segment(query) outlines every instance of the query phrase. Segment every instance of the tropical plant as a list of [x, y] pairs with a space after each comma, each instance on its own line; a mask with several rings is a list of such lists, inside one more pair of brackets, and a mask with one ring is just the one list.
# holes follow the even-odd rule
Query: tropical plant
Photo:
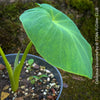
[[0, 53], [4, 61], [7, 68], [10, 80], [11, 86], [13, 91], [15, 91], [18, 89], [19, 83], [19, 78], [21, 70], [27, 54], [32, 44], [33, 43], [36, 49], [41, 56], [49, 63], [54, 66], [69, 72], [88, 77], [88, 78], [92, 78], [92, 51], [91, 47], [81, 34], [79, 30], [72, 20], [63, 13], [48, 4], [37, 4], [40, 6], [26, 11], [20, 16], [20, 19], [27, 34], [31, 41], [28, 45], [25, 51], [20, 63], [18, 64], [19, 52], [15, 60], [14, 66], [14, 70], [13, 71], [3, 51], [0, 46]]
[[27, 10], [20, 16], [20, 19], [27, 34], [30, 40], [31, 40], [35, 47], [38, 53], [49, 63], [54, 66], [69, 72], [88, 77], [88, 78], [92, 78], [92, 50], [90, 45], [84, 38], [81, 34], [79, 30], [72, 20], [63, 13], [55, 8], [48, 4], [37, 4], [40, 6], [35, 8]]

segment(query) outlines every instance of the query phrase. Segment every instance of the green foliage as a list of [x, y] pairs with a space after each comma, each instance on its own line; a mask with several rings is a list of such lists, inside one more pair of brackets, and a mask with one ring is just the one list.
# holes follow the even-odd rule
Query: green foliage
[[41, 78], [45, 77], [49, 77], [47, 75], [43, 74], [39, 76], [30, 76], [29, 79], [31, 83], [32, 84], [33, 84], [38, 80], [42, 82]]
[[30, 71], [32, 70], [31, 67], [32, 66], [28, 66], [26, 69]]
[[94, 19], [96, 18], [93, 17], [89, 18], [85, 17], [83, 22], [80, 28], [81, 31], [86, 39], [93, 45], [94, 45], [95, 41], [94, 36], [95, 38], [95, 29], [94, 24], [95, 26], [95, 20]]
[[93, 11], [94, 9], [93, 1], [89, 0], [70, 0], [70, 4], [71, 6], [76, 8], [77, 9], [82, 12], [88, 10]]
[[33, 78], [33, 76], [31, 76], [30, 75], [29, 80], [32, 80]]
[[19, 59], [20, 51], [19, 51], [15, 59], [14, 66], [14, 70], [15, 70], [18, 64]]
[[49, 77], [47, 75], [43, 74], [38, 77], [40, 78], [45, 77]]
[[32, 46], [32, 42], [30, 42], [25, 50], [25, 51], [19, 64], [18, 63], [19, 54], [20, 52], [18, 54], [15, 60], [14, 66], [14, 70], [12, 70], [12, 68], [7, 59], [1, 47], [0, 48], [0, 53], [4, 61], [8, 72], [11, 85], [11, 87], [13, 91], [17, 91], [17, 90], [19, 86], [19, 79], [22, 68], [27, 55], [31, 46]]
[[[17, 50], [15, 49], [19, 47], [20, 46], [21, 46], [20, 40], [19, 39], [20, 33], [23, 33], [23, 30], [20, 30], [21, 26], [19, 19], [19, 15], [25, 10], [33, 7], [34, 6], [33, 3], [28, 3], [24, 4], [20, 2], [15, 2], [17, 3], [14, 3], [6, 5], [4, 4], [0, 5], [0, 40], [3, 40], [1, 41], [0, 41], [0, 45], [2, 45], [2, 47], [5, 52], [5, 53], [9, 53], [8, 51], [10, 50], [10, 54], [12, 52], [11, 50]], [[13, 51], [15, 52], [17, 51]]]
[[56, 67], [57, 67], [66, 71], [91, 78], [92, 78], [92, 51], [91, 47], [87, 41], [82, 36], [80, 32], [77, 27], [71, 19], [61, 12], [53, 7], [47, 4], [40, 4], [40, 7], [33, 8], [26, 11], [20, 16], [20, 19], [26, 32], [28, 36], [35, 46], [39, 54], [48, 62]]
[[32, 81], [31, 79], [31, 84], [34, 84], [35, 82], [34, 78]]
[[30, 59], [29, 58], [28, 63], [30, 66], [34, 63], [34, 59]]

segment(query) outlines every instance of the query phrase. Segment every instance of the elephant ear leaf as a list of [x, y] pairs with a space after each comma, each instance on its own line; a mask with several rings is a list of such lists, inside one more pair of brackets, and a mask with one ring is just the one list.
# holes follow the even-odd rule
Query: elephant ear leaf
[[91, 79], [92, 77], [92, 50], [90, 45], [84, 38], [81, 34], [79, 30], [72, 20], [63, 13], [55, 8], [48, 4], [39, 4], [39, 7], [27, 10], [20, 16], [20, 19], [27, 34], [30, 40], [31, 40], [35, 47], [37, 51], [46, 61], [54, 66], [64, 70], [68, 72], [87, 77]]

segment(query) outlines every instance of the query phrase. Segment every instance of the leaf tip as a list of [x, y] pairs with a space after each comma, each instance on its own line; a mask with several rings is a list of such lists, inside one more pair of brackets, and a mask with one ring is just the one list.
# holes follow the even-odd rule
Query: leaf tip
[[35, 3], [35, 5], [40, 6], [40, 4], [39, 3]]

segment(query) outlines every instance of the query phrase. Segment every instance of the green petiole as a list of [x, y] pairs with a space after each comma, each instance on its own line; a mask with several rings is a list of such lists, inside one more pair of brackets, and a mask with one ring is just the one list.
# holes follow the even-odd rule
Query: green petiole
[[12, 70], [12, 68], [7, 59], [1, 47], [0, 48], [0, 53], [4, 61], [8, 72], [11, 85], [12, 91], [14, 91], [14, 92], [18, 90], [19, 84], [19, 79], [22, 68], [25, 60], [30, 48], [31, 48], [32, 44], [31, 40], [30, 42], [27, 46], [21, 60], [19, 64], [18, 65], [19, 53], [21, 52], [18, 52], [18, 53], [15, 60], [14, 66], [14, 70]]

